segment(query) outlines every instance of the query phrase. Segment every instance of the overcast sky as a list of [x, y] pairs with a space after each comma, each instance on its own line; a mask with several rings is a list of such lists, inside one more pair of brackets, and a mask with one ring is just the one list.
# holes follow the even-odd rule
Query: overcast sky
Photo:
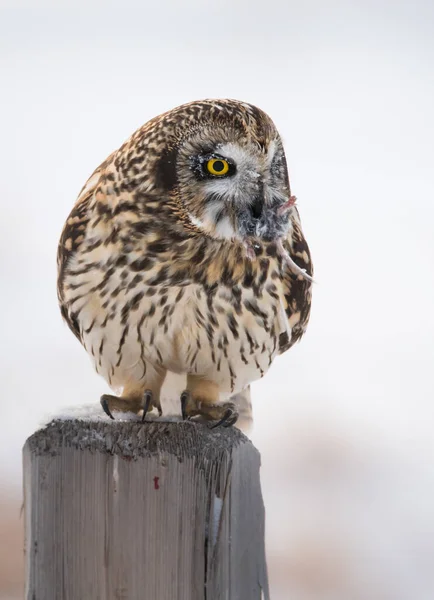
[[305, 233], [310, 244], [316, 270], [312, 317], [308, 333], [299, 346], [276, 361], [264, 380], [254, 386], [255, 439], [271, 472], [274, 459], [269, 443], [272, 435], [273, 447], [287, 447], [289, 431], [320, 424], [328, 431], [341, 431], [371, 447], [389, 447], [431, 467], [433, 459], [434, 212], [433, 175], [434, 153], [434, 3], [430, 2], [354, 1], [176, 2], [104, 3], [77, 1], [73, 3], [23, 2], [0, 2], [1, 93], [0, 132], [1, 219], [0, 224], [2, 428], [0, 439], [0, 478], [19, 485], [22, 443], [46, 414], [76, 403], [97, 402], [107, 386], [93, 371], [88, 356], [59, 318], [55, 288], [55, 256], [59, 233], [83, 183], [96, 166], [146, 120], [183, 102], [210, 97], [231, 97], [254, 103], [270, 114], [284, 138], [293, 192], [297, 196]]

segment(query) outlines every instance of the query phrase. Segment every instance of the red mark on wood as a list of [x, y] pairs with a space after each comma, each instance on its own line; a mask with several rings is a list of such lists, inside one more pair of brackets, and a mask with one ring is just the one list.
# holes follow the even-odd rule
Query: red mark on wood
[[159, 476], [158, 478], [157, 476], [153, 478], [154, 482], [154, 489], [157, 490], [159, 489]]

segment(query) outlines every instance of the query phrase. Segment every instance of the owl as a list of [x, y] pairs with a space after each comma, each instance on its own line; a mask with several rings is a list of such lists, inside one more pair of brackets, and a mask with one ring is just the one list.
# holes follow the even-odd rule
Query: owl
[[114, 395], [102, 395], [101, 405], [110, 418], [113, 411], [132, 411], [143, 418], [154, 408], [161, 414], [160, 390], [168, 372], [185, 375], [185, 390], [179, 398], [183, 419], [207, 420], [211, 426], [235, 424], [239, 413], [238, 399], [249, 397], [249, 383], [264, 376], [275, 357], [289, 349], [305, 333], [310, 313], [313, 269], [309, 249], [303, 234], [294, 198], [291, 193], [284, 150], [278, 131], [266, 113], [252, 105], [236, 100], [207, 100], [188, 103], [148, 121], [98, 167], [85, 184], [64, 227], [58, 247], [58, 295], [62, 317], [90, 355], [96, 369], [110, 385]]

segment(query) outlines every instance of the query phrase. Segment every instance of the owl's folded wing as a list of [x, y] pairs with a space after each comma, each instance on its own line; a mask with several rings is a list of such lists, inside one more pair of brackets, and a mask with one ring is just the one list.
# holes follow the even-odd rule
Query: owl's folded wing
[[57, 262], [58, 272], [57, 287], [58, 297], [61, 313], [66, 322], [76, 337], [81, 340], [79, 325], [73, 314], [71, 314], [66, 305], [64, 298], [64, 282], [66, 269], [71, 258], [78, 250], [86, 235], [86, 231], [90, 217], [90, 205], [99, 182], [106, 166], [113, 155], [112, 155], [99, 166], [89, 178], [83, 187], [71, 212], [63, 228], [59, 242], [57, 254]]
[[84, 238], [89, 219], [89, 204], [93, 194], [93, 190], [79, 196], [79, 197], [64, 226], [59, 242], [57, 256], [58, 278], [57, 285], [58, 297], [61, 313], [66, 322], [76, 337], [80, 340], [80, 329], [77, 321], [72, 314], [68, 311], [64, 298], [64, 280], [66, 268], [70, 259], [77, 251]]
[[[294, 273], [288, 266], [283, 263], [282, 268], [282, 275], [284, 298], [282, 309], [285, 313], [289, 326], [286, 332], [281, 333], [279, 341], [280, 353], [284, 352], [301, 339], [307, 327], [310, 315], [312, 291], [312, 282], [301, 275]], [[291, 236], [284, 242], [283, 246], [296, 264], [312, 276], [313, 270], [309, 248], [303, 234], [297, 209], [293, 208], [293, 230]]]

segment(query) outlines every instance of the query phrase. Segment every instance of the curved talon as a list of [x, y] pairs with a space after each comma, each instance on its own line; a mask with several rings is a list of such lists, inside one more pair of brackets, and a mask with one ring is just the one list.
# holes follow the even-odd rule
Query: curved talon
[[146, 415], [148, 411], [152, 401], [153, 395], [151, 390], [145, 390], [144, 395], [144, 404], [143, 409], [142, 422], [146, 421], [145, 420]]
[[103, 409], [107, 416], [109, 416], [113, 421], [114, 419], [114, 418], [109, 408], [107, 400], [104, 394], [100, 399], [100, 403]]
[[232, 417], [227, 419], [222, 425], [224, 427], [229, 427], [234, 425], [238, 420], [239, 416], [238, 412], [234, 412], [236, 413], [233, 413]]
[[182, 419], [187, 421], [188, 417], [186, 410], [186, 407], [188, 402], [190, 398], [190, 392], [186, 391], [183, 391], [180, 398], [181, 402]]
[[228, 427], [232, 425], [237, 421], [238, 417], [238, 413], [234, 411], [230, 408], [228, 408], [228, 409], [225, 413], [221, 419], [212, 425], [209, 426], [210, 430], [211, 429], [221, 426]]

